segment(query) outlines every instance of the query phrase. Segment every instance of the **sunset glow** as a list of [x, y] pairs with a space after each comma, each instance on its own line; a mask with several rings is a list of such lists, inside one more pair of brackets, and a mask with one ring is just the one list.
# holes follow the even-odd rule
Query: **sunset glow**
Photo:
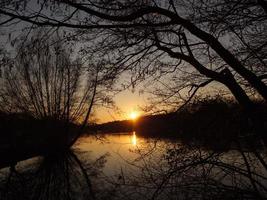
[[131, 112], [130, 114], [130, 118], [133, 120], [137, 119], [138, 117], [138, 113], [136, 112]]

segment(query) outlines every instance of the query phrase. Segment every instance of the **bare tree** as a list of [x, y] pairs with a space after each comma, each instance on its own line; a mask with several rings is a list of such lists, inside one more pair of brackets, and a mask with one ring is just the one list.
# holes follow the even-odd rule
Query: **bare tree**
[[77, 121], [83, 111], [86, 100], [90, 94], [86, 93], [81, 93], [82, 89], [79, 88], [81, 84], [82, 63], [80, 59], [73, 60], [69, 57], [72, 56], [63, 48], [62, 44], [58, 43], [52, 45], [49, 43], [44, 43], [40, 38], [36, 37], [29, 42], [18, 46], [18, 53], [14, 61], [14, 65], [5, 70], [4, 79], [4, 87], [1, 95], [6, 99], [5, 104], [1, 109], [6, 109], [12, 112], [23, 112], [28, 113], [38, 118], [44, 118], [49, 117], [60, 120]]
[[[0, 101], [0, 108], [1, 112], [14, 113], [22, 113], [30, 115], [37, 119], [44, 119], [64, 125], [62, 132], [65, 135], [60, 139], [67, 142], [67, 146], [72, 146], [82, 133], [85, 126], [89, 123], [89, 119], [92, 113], [93, 107], [100, 104], [111, 105], [112, 101], [110, 100], [108, 88], [112, 88], [113, 80], [108, 78], [108, 75], [101, 62], [95, 63], [89, 60], [83, 59], [72, 51], [71, 46], [66, 44], [59, 36], [44, 40], [46, 33], [45, 29], [42, 29], [32, 36], [23, 37], [20, 43], [16, 46], [17, 52], [15, 58], [9, 58], [9, 61], [3, 64], [3, 75], [1, 78]], [[81, 125], [78, 131], [72, 130], [72, 134], [69, 134], [72, 122]]]
[[[162, 61], [162, 54], [170, 56], [175, 64], [186, 63], [194, 68], [195, 72], [225, 85], [242, 105], [247, 108], [252, 107], [252, 103], [244, 90], [238, 83], [234, 76], [236, 72], [240, 78], [245, 80], [250, 87], [255, 89], [266, 101], [267, 97], [267, 88], [265, 84], [261, 79], [261, 73], [253, 71], [245, 65], [241, 56], [232, 52], [230, 48], [232, 42], [224, 42], [228, 36], [221, 34], [225, 28], [221, 23], [207, 16], [218, 10], [223, 10], [219, 14], [226, 13], [228, 21], [241, 23], [248, 19], [243, 15], [239, 16], [231, 13], [251, 11], [251, 8], [255, 8], [260, 14], [253, 17], [249, 16], [250, 23], [259, 22], [265, 23], [266, 19], [264, 12], [264, 4], [254, 1], [236, 1], [227, 7], [227, 0], [222, 4], [219, 2], [202, 1], [198, 3], [187, 3], [183, 1], [150, 1], [113, 1], [109, 2], [95, 1], [82, 2], [77, 1], [41, 2], [39, 4], [29, 1], [25, 1], [22, 3], [14, 2], [14, 4], [4, 4], [0, 10], [1, 15], [4, 16], [2, 24], [7, 24], [14, 20], [21, 20], [39, 26], [65, 27], [78, 29], [88, 34], [85, 30], [100, 29], [106, 30], [105, 34], [102, 34], [101, 38], [105, 37], [101, 44], [111, 45], [110, 49], [114, 50], [120, 48], [113, 55], [121, 57], [116, 65], [127, 68], [131, 62], [131, 69], [136, 69], [140, 75], [150, 70], [151, 65], [148, 62], [154, 61]], [[137, 70], [136, 65], [142, 61], [141, 67]], [[210, 11], [203, 16], [202, 9]], [[30, 11], [29, 6], [33, 4], [35, 9]], [[61, 12], [61, 17], [55, 14]], [[151, 58], [144, 62], [144, 58]], [[210, 29], [215, 27], [216, 31]], [[230, 25], [227, 29], [231, 29]], [[230, 12], [234, 9], [235, 12]]]

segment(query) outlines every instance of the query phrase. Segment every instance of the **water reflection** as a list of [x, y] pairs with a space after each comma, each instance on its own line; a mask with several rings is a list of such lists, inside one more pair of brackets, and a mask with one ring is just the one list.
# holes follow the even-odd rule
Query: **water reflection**
[[[267, 196], [267, 183], [266, 152], [263, 150], [248, 150], [247, 146], [236, 145], [236, 149], [231, 151], [223, 152], [214, 151], [205, 149], [200, 146], [186, 146], [177, 141], [158, 140], [150, 139], [138, 138], [138, 148], [130, 148], [135, 145], [134, 138], [137, 139], [137, 134], [133, 131], [130, 135], [105, 136], [114, 142], [108, 144], [108, 148], [112, 150], [108, 162], [120, 163], [120, 167], [116, 169], [113, 165], [108, 165], [112, 172], [106, 171], [108, 186], [114, 189], [114, 195], [112, 199], [157, 199], [161, 200], [170, 199], [265, 199]], [[124, 141], [131, 140], [131, 146]], [[106, 144], [103, 145], [98, 148], [104, 148]]]
[[87, 161], [82, 161], [73, 150], [69, 149], [69, 150], [57, 152], [40, 157], [37, 161], [33, 162], [29, 165], [23, 167], [19, 165], [17, 166], [12, 166], [8, 169], [2, 170], [0, 185], [0, 199], [13, 200], [22, 199], [22, 200], [30, 199], [35, 200], [68, 199], [96, 199], [96, 195], [97, 187], [96, 180], [100, 174], [105, 162], [105, 156], [100, 157], [93, 162], [87, 157]]
[[28, 165], [11, 167], [0, 171], [0, 199], [49, 199], [115, 199], [141, 199], [152, 199], [156, 200], [175, 199], [265, 199], [267, 195], [267, 175], [266, 154], [264, 150], [244, 151], [241, 144], [234, 150], [226, 152], [215, 152], [211, 150], [204, 150], [200, 147], [195, 146], [187, 147], [178, 142], [138, 138], [135, 131], [127, 135], [114, 135], [106, 136], [105, 140], [92, 137], [83, 137], [73, 150], [68, 150], [47, 155], [32, 162]]
[[137, 138], [136, 133], [137, 132], [133, 131], [131, 139], [131, 141], [134, 147], [135, 146], [137, 145]]

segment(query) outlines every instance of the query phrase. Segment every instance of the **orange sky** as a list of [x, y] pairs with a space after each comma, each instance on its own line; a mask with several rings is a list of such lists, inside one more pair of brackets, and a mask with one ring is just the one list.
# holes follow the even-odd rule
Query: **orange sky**
[[139, 95], [138, 91], [132, 92], [128, 90], [126, 90], [122, 92], [118, 94], [117, 94], [114, 100], [116, 104], [120, 110], [120, 112], [117, 112], [113, 110], [104, 108], [98, 108], [95, 113], [98, 120], [98, 123], [102, 123], [110, 121], [119, 120], [130, 119], [130, 115], [132, 112], [136, 112], [140, 115], [142, 114], [141, 110], [139, 108], [140, 106], [144, 106], [146, 103], [145, 99], [145, 95]]
[[[145, 85], [141, 84], [136, 88], [135, 92], [129, 91], [131, 90], [126, 90], [121, 92], [115, 96], [114, 100], [117, 106], [120, 110], [120, 112], [117, 112], [111, 109], [101, 108], [97, 108], [95, 111], [96, 118], [98, 119], [97, 123], [103, 123], [116, 120], [120, 120], [131, 119], [131, 113], [133, 112], [137, 112], [139, 116], [146, 113], [143, 113], [140, 109], [140, 107], [143, 107], [148, 104], [148, 101], [145, 99], [149, 96], [145, 93], [140, 95], [138, 91], [141, 88]], [[225, 89], [224, 86], [216, 82], [210, 84], [206, 87], [199, 90], [197, 94], [203, 96], [214, 94], [219, 94], [224, 96]]]

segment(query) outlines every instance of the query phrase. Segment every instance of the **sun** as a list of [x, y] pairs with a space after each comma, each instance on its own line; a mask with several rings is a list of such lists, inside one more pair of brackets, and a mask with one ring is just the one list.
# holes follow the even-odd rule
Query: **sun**
[[131, 112], [130, 114], [130, 118], [133, 120], [137, 119], [138, 117], [138, 113], [136, 112]]

